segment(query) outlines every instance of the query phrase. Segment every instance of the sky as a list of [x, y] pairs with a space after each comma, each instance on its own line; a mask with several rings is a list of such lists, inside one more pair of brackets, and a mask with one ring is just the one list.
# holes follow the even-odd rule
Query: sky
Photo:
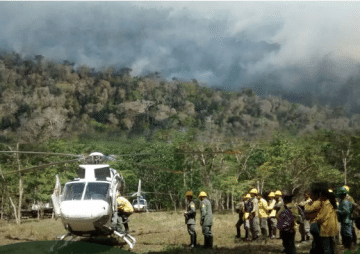
[[318, 103], [331, 106], [344, 106], [356, 114], [360, 105], [360, 30], [360, 2], [178, 2], [170, 2], [148, 1], [146, 2], [0, 2], [0, 49], [14, 51], [24, 56], [42, 55], [46, 58], [61, 62], [67, 60], [75, 62], [76, 66], [85, 65], [99, 69], [111, 66], [116, 68], [125, 67], [132, 68], [131, 76], [144, 75], [153, 72], [160, 72], [164, 78], [170, 80], [174, 77], [185, 80], [194, 79], [209, 86], [229, 90], [237, 90], [247, 87], [252, 88], [259, 96], [278, 95], [293, 102], [302, 103], [310, 106]]

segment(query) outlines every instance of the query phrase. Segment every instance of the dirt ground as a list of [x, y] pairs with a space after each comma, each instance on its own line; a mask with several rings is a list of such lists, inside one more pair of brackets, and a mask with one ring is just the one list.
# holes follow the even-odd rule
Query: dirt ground
[[[141, 253], [188, 253], [190, 249], [186, 246], [190, 243], [190, 238], [187, 232], [183, 217], [182, 212], [157, 212], [134, 214], [130, 216], [130, 234], [136, 238], [136, 244], [132, 252]], [[214, 223], [212, 229], [214, 237], [214, 249], [205, 251], [198, 249], [191, 252], [196, 253], [239, 253], [237, 252], [245, 253], [264, 254], [281, 253], [282, 249], [282, 243], [280, 239], [274, 239], [265, 241], [253, 242], [248, 242], [241, 240], [235, 238], [236, 231], [235, 226], [237, 219], [237, 214], [214, 214]], [[66, 233], [60, 219], [56, 221], [52, 219], [39, 220], [24, 220], [20, 226], [12, 222], [8, 222], [0, 221], [0, 246], [22, 242], [52, 240]], [[124, 241], [108, 237], [88, 238], [78, 238], [76, 240], [108, 245], [126, 250], [129, 249]], [[299, 244], [301, 234], [297, 233], [296, 237], [297, 253], [302, 254], [309, 253], [310, 243], [303, 244]], [[201, 232], [201, 228], [198, 223], [196, 226], [198, 244], [203, 244], [204, 240]], [[343, 246], [337, 246], [337, 253], [343, 253]], [[244, 229], [242, 229], [242, 237], [244, 237]], [[358, 237], [360, 232], [357, 230]]]

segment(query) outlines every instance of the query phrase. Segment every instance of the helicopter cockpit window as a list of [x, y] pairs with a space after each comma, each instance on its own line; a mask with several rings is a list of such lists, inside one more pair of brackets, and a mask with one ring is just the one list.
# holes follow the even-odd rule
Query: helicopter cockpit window
[[[140, 200], [140, 205], [145, 205], [145, 204], [144, 200]], [[137, 205], [137, 200], [136, 198], [133, 202], [133, 205]]]
[[81, 167], [78, 169], [78, 178], [83, 179], [85, 178], [85, 169]]
[[85, 183], [68, 183], [70, 184], [66, 184], [65, 187], [63, 196], [63, 200], [81, 200], [83, 192], [85, 185]]
[[86, 189], [84, 200], [103, 200], [107, 201], [107, 196], [109, 188], [109, 184], [107, 183], [88, 183]]
[[111, 177], [111, 175], [109, 167], [105, 167], [103, 168], [98, 168], [94, 170], [95, 172], [95, 178], [99, 180], [106, 179], [106, 177]]

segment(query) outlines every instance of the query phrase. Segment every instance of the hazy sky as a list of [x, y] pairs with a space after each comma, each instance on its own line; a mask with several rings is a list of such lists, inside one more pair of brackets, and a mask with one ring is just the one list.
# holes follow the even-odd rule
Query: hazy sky
[[122, 67], [127, 66], [133, 69], [132, 75], [141, 75], [157, 71], [169, 80], [173, 77], [189, 80], [194, 78], [211, 86], [221, 87], [225, 89], [238, 89], [245, 86], [253, 88], [259, 95], [271, 94], [282, 95], [290, 100], [309, 104], [315, 100], [328, 105], [346, 105], [356, 112], [360, 102], [359, 76], [360, 46], [360, 3], [355, 2], [169, 2], [0, 2], [0, 48], [14, 51], [29, 56], [40, 54], [49, 59], [74, 61], [77, 66], [84, 64], [92, 67], [101, 68], [111, 66]]

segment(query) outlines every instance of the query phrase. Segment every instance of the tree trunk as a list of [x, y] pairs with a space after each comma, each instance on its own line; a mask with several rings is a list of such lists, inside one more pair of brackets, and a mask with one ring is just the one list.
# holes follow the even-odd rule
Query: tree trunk
[[10, 196], [9, 198], [10, 202], [13, 208], [15, 220], [17, 224], [20, 224], [20, 222], [18, 218], [18, 215], [15, 204], [14, 203], [11, 198]]
[[232, 188], [231, 199], [232, 213], [233, 215], [234, 213], [234, 201], [233, 197], [234, 193], [234, 187]]
[[227, 191], [226, 196], [226, 207], [228, 211], [229, 209], [229, 194]]
[[172, 200], [174, 206], [175, 212], [177, 211], [176, 207], [176, 203], [173, 198], [171, 192], [169, 192], [171, 200]]

